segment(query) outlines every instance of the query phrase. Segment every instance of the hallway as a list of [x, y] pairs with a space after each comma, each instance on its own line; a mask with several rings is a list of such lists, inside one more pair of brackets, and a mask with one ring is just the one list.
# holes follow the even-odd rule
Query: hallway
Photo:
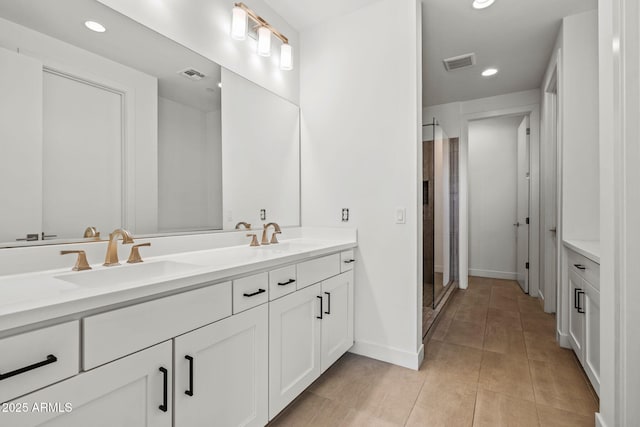
[[516, 282], [471, 277], [468, 291], [459, 290], [444, 311], [426, 346], [425, 361], [418, 372], [348, 353], [322, 376], [270, 425], [277, 426], [506, 426], [510, 425], [551, 427], [556, 426], [593, 426], [598, 405], [596, 397], [571, 351], [558, 347], [554, 339], [555, 317], [544, 313], [537, 300], [523, 294]]

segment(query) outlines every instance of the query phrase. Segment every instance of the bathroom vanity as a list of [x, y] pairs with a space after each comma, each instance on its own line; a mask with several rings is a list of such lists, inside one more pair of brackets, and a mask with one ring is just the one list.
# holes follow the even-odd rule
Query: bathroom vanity
[[264, 426], [353, 345], [355, 232], [352, 238], [325, 240], [297, 237], [274, 245], [255, 247], [243, 245], [149, 257], [143, 263], [110, 267], [94, 266], [94, 270], [79, 272], [60, 269], [0, 277], [0, 288], [6, 297], [0, 304], [0, 425], [23, 426], [47, 425], [80, 426], [187, 426], [208, 425], [233, 426]]

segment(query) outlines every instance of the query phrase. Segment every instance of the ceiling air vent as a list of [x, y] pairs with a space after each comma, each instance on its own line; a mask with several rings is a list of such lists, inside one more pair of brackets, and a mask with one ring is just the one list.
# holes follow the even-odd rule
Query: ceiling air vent
[[476, 64], [476, 58], [474, 53], [469, 53], [471, 54], [467, 54], [454, 57], [448, 58], [443, 61], [445, 69], [449, 71], [470, 67]]
[[206, 75], [201, 72], [192, 68], [188, 68], [178, 71], [179, 72], [177, 73], [183, 76], [192, 80], [198, 81], [203, 79]]

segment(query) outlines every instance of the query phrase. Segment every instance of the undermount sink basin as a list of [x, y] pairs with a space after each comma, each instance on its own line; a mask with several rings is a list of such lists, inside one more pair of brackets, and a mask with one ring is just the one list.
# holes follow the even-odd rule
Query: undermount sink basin
[[167, 276], [186, 274], [201, 267], [185, 263], [170, 261], [157, 261], [137, 264], [126, 264], [102, 269], [79, 272], [75, 272], [57, 276], [55, 278], [71, 283], [82, 286], [104, 286], [158, 279]]

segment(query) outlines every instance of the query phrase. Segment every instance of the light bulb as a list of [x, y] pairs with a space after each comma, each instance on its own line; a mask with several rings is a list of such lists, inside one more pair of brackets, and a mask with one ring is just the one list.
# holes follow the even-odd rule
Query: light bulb
[[293, 69], [292, 46], [287, 43], [281, 45], [281, 49], [280, 66], [281, 70], [291, 70]]
[[241, 7], [235, 6], [232, 11], [232, 16], [231, 37], [236, 40], [245, 40], [247, 33], [247, 12], [243, 9]]
[[258, 29], [258, 44], [257, 51], [258, 55], [262, 56], [267, 57], [271, 55], [271, 32], [268, 28], [263, 26]]
[[474, 0], [472, 6], [476, 9], [482, 9], [486, 8], [490, 6], [494, 3], [495, 0]]

